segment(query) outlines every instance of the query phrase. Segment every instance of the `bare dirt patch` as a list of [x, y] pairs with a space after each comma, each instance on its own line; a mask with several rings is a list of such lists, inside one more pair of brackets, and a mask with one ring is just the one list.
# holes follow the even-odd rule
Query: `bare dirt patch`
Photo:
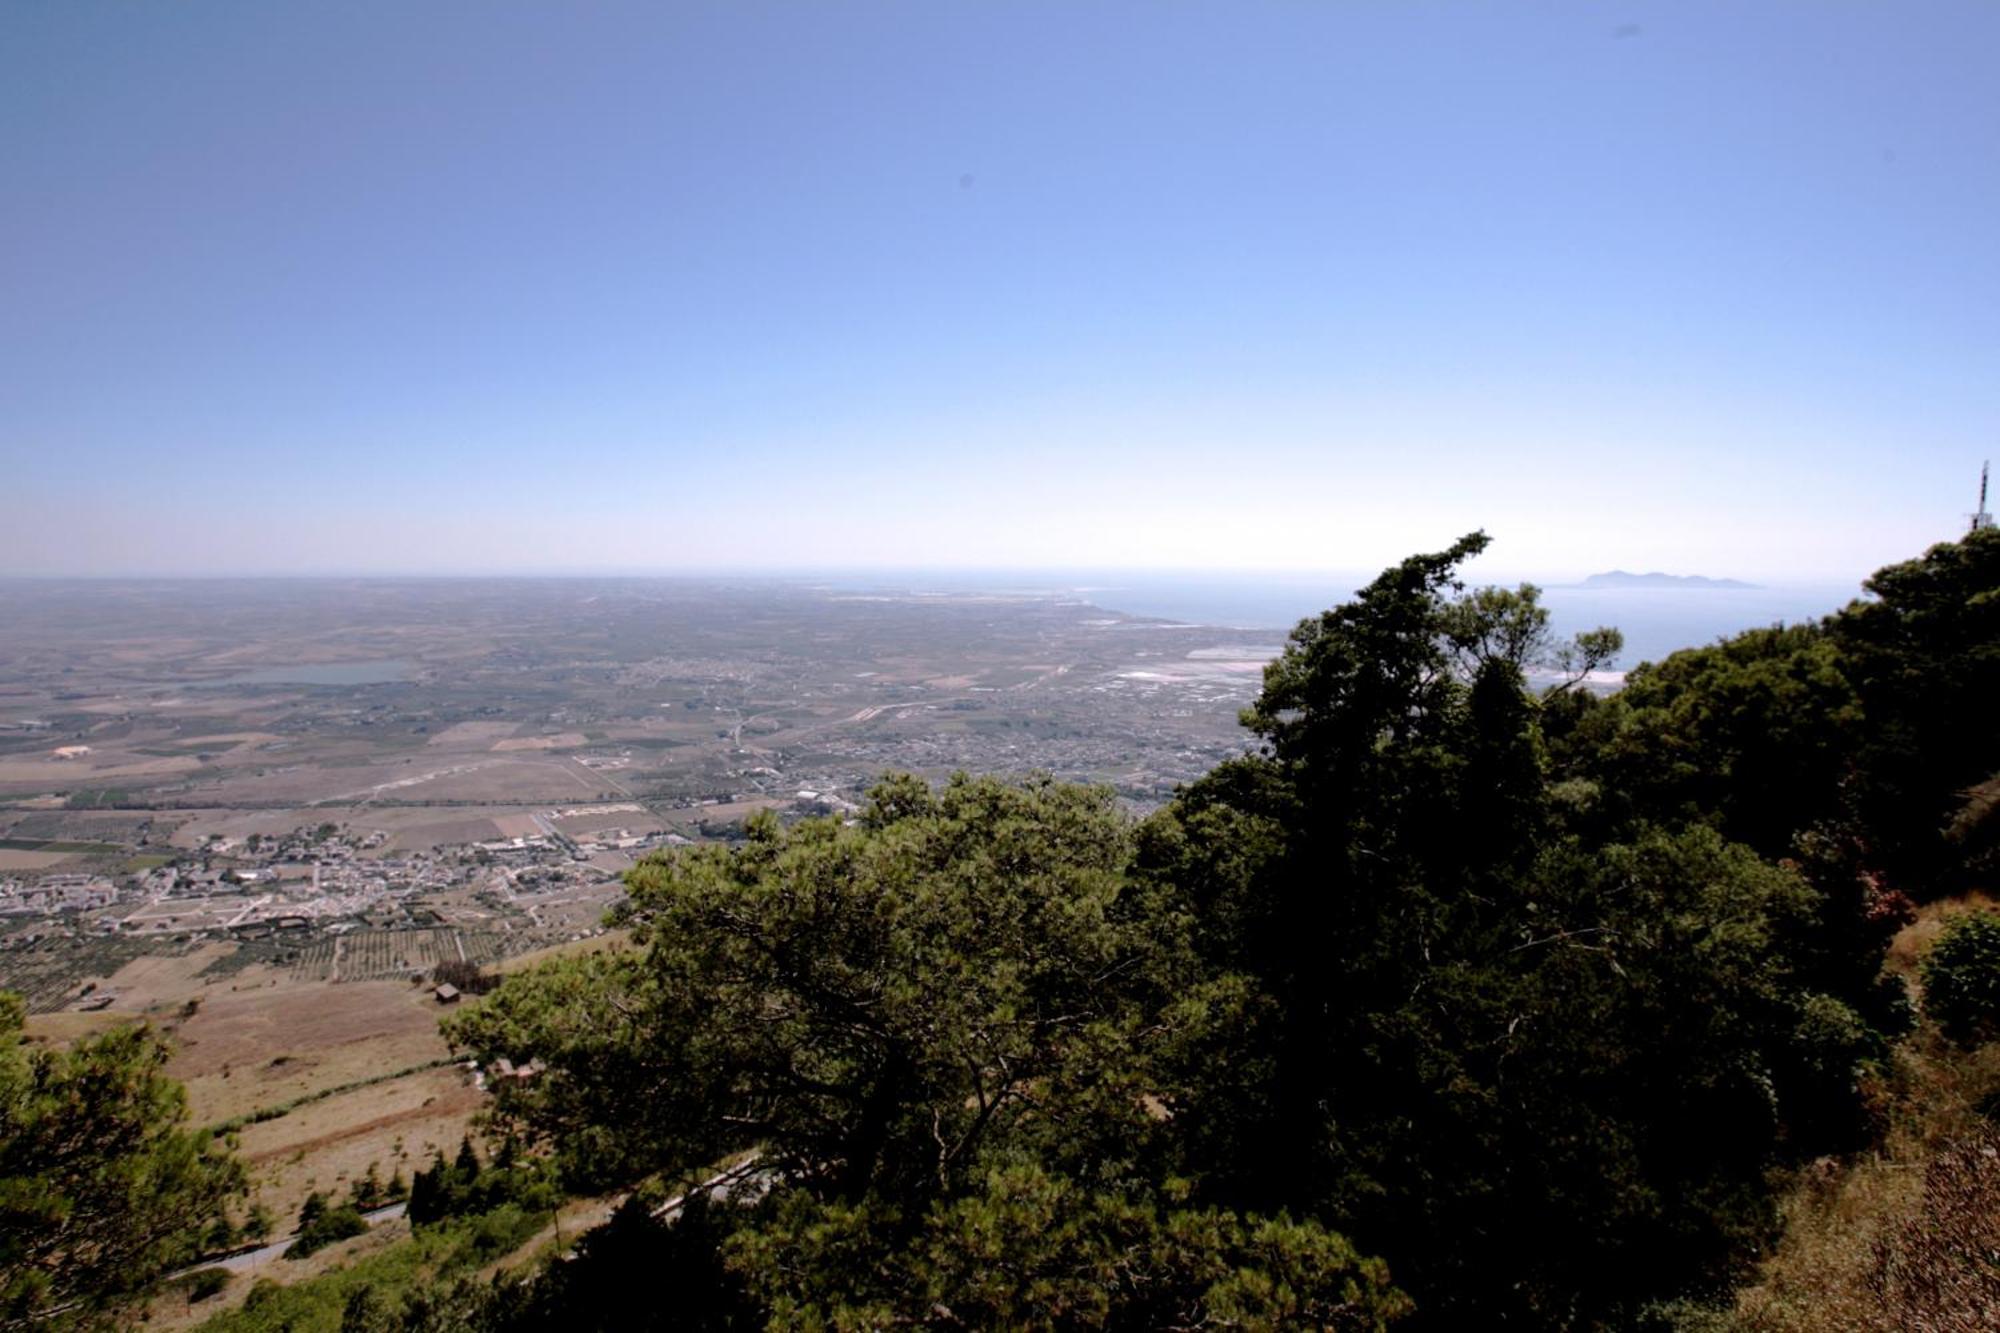
[[576, 748], [588, 744], [587, 736], [576, 732], [568, 732], [554, 735], [530, 737], [516, 737], [495, 742], [490, 748], [495, 752], [530, 750], [544, 750]]
[[782, 809], [790, 802], [777, 798], [755, 798], [747, 800], [698, 807], [684, 813], [703, 820], [716, 821], [727, 821], [744, 819], [761, 810], [770, 809]]
[[625, 804], [616, 808], [606, 807], [604, 812], [595, 812], [554, 820], [555, 826], [564, 833], [572, 835], [584, 835], [608, 829], [623, 829], [635, 834], [650, 832], [665, 828], [664, 823], [642, 807], [631, 804]]
[[0, 870], [38, 870], [53, 866], [71, 858], [76, 854], [65, 852], [31, 851], [7, 849], [0, 849]]
[[427, 743], [430, 747], [451, 748], [484, 749], [510, 736], [518, 729], [519, 723], [511, 721], [468, 721], [455, 724], [431, 736]]
[[499, 832], [497, 821], [490, 818], [465, 817], [414, 824], [395, 830], [385, 849], [400, 852], [427, 849], [442, 845], [487, 841], [494, 838]]
[[218, 748], [226, 746], [235, 748], [262, 743], [280, 741], [285, 739], [276, 733], [249, 731], [173, 738], [171, 744], [188, 748]]

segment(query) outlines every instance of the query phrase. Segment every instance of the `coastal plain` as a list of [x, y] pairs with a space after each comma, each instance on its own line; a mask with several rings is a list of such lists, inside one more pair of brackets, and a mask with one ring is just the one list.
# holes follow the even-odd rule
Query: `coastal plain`
[[0, 582], [0, 986], [27, 995], [32, 1039], [61, 1044], [120, 1021], [146, 1021], [170, 1035], [193, 1121], [235, 1134], [260, 1203], [283, 1229], [309, 1191], [342, 1192], [369, 1170], [407, 1175], [466, 1133], [485, 1098], [477, 1073], [455, 1063], [438, 1030], [440, 963], [504, 971], [556, 952], [622, 947], [606, 919], [635, 860], [670, 847], [738, 837], [751, 814], [851, 816], [883, 771], [1031, 773], [1108, 784], [1133, 811], [1150, 807], [1246, 744], [1237, 720], [1281, 638], [1118, 614], [1077, 598], [844, 589], [774, 581], [609, 580]]

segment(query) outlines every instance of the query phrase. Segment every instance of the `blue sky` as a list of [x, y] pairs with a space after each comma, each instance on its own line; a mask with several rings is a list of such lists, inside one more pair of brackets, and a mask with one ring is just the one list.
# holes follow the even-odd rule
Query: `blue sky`
[[1958, 532], [2000, 433], [2000, 4], [1809, 3], [739, 4], [94, 4], [76, 0], [0, 9], [0, 573], [426, 572], [875, 568], [1366, 569], [1482, 525], [1497, 536], [1490, 570], [1555, 578], [1616, 566], [1756, 577], [1848, 578]]

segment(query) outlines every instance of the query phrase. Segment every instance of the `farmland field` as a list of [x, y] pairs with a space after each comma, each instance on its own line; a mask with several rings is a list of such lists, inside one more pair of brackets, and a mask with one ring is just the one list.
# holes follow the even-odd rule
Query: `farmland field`
[[59, 853], [64, 854], [103, 854], [116, 853], [124, 850], [121, 844], [111, 843], [67, 841], [9, 837], [0, 839], [0, 850]]
[[184, 956], [202, 948], [199, 942], [158, 937], [147, 939], [106, 936], [78, 939], [55, 937], [32, 942], [10, 939], [0, 944], [0, 988], [23, 993], [31, 1014], [54, 1013], [76, 998], [83, 985], [94, 983], [104, 989], [116, 973], [138, 959], [151, 955]]
[[0, 848], [0, 871], [17, 870], [44, 870], [72, 859], [70, 852]]
[[352, 932], [339, 938], [339, 980], [346, 981], [408, 977], [414, 972], [427, 972], [440, 961], [457, 960], [461, 957], [457, 931], [449, 928], [407, 930], [365, 930]]

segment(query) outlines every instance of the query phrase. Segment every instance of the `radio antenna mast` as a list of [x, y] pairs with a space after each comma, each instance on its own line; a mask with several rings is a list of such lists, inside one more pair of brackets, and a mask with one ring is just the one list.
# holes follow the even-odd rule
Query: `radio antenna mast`
[[1976, 532], [1994, 527], [1994, 518], [1987, 510], [1988, 479], [1990, 461], [1982, 465], [1982, 469], [1978, 510], [1971, 517], [1971, 531]]

